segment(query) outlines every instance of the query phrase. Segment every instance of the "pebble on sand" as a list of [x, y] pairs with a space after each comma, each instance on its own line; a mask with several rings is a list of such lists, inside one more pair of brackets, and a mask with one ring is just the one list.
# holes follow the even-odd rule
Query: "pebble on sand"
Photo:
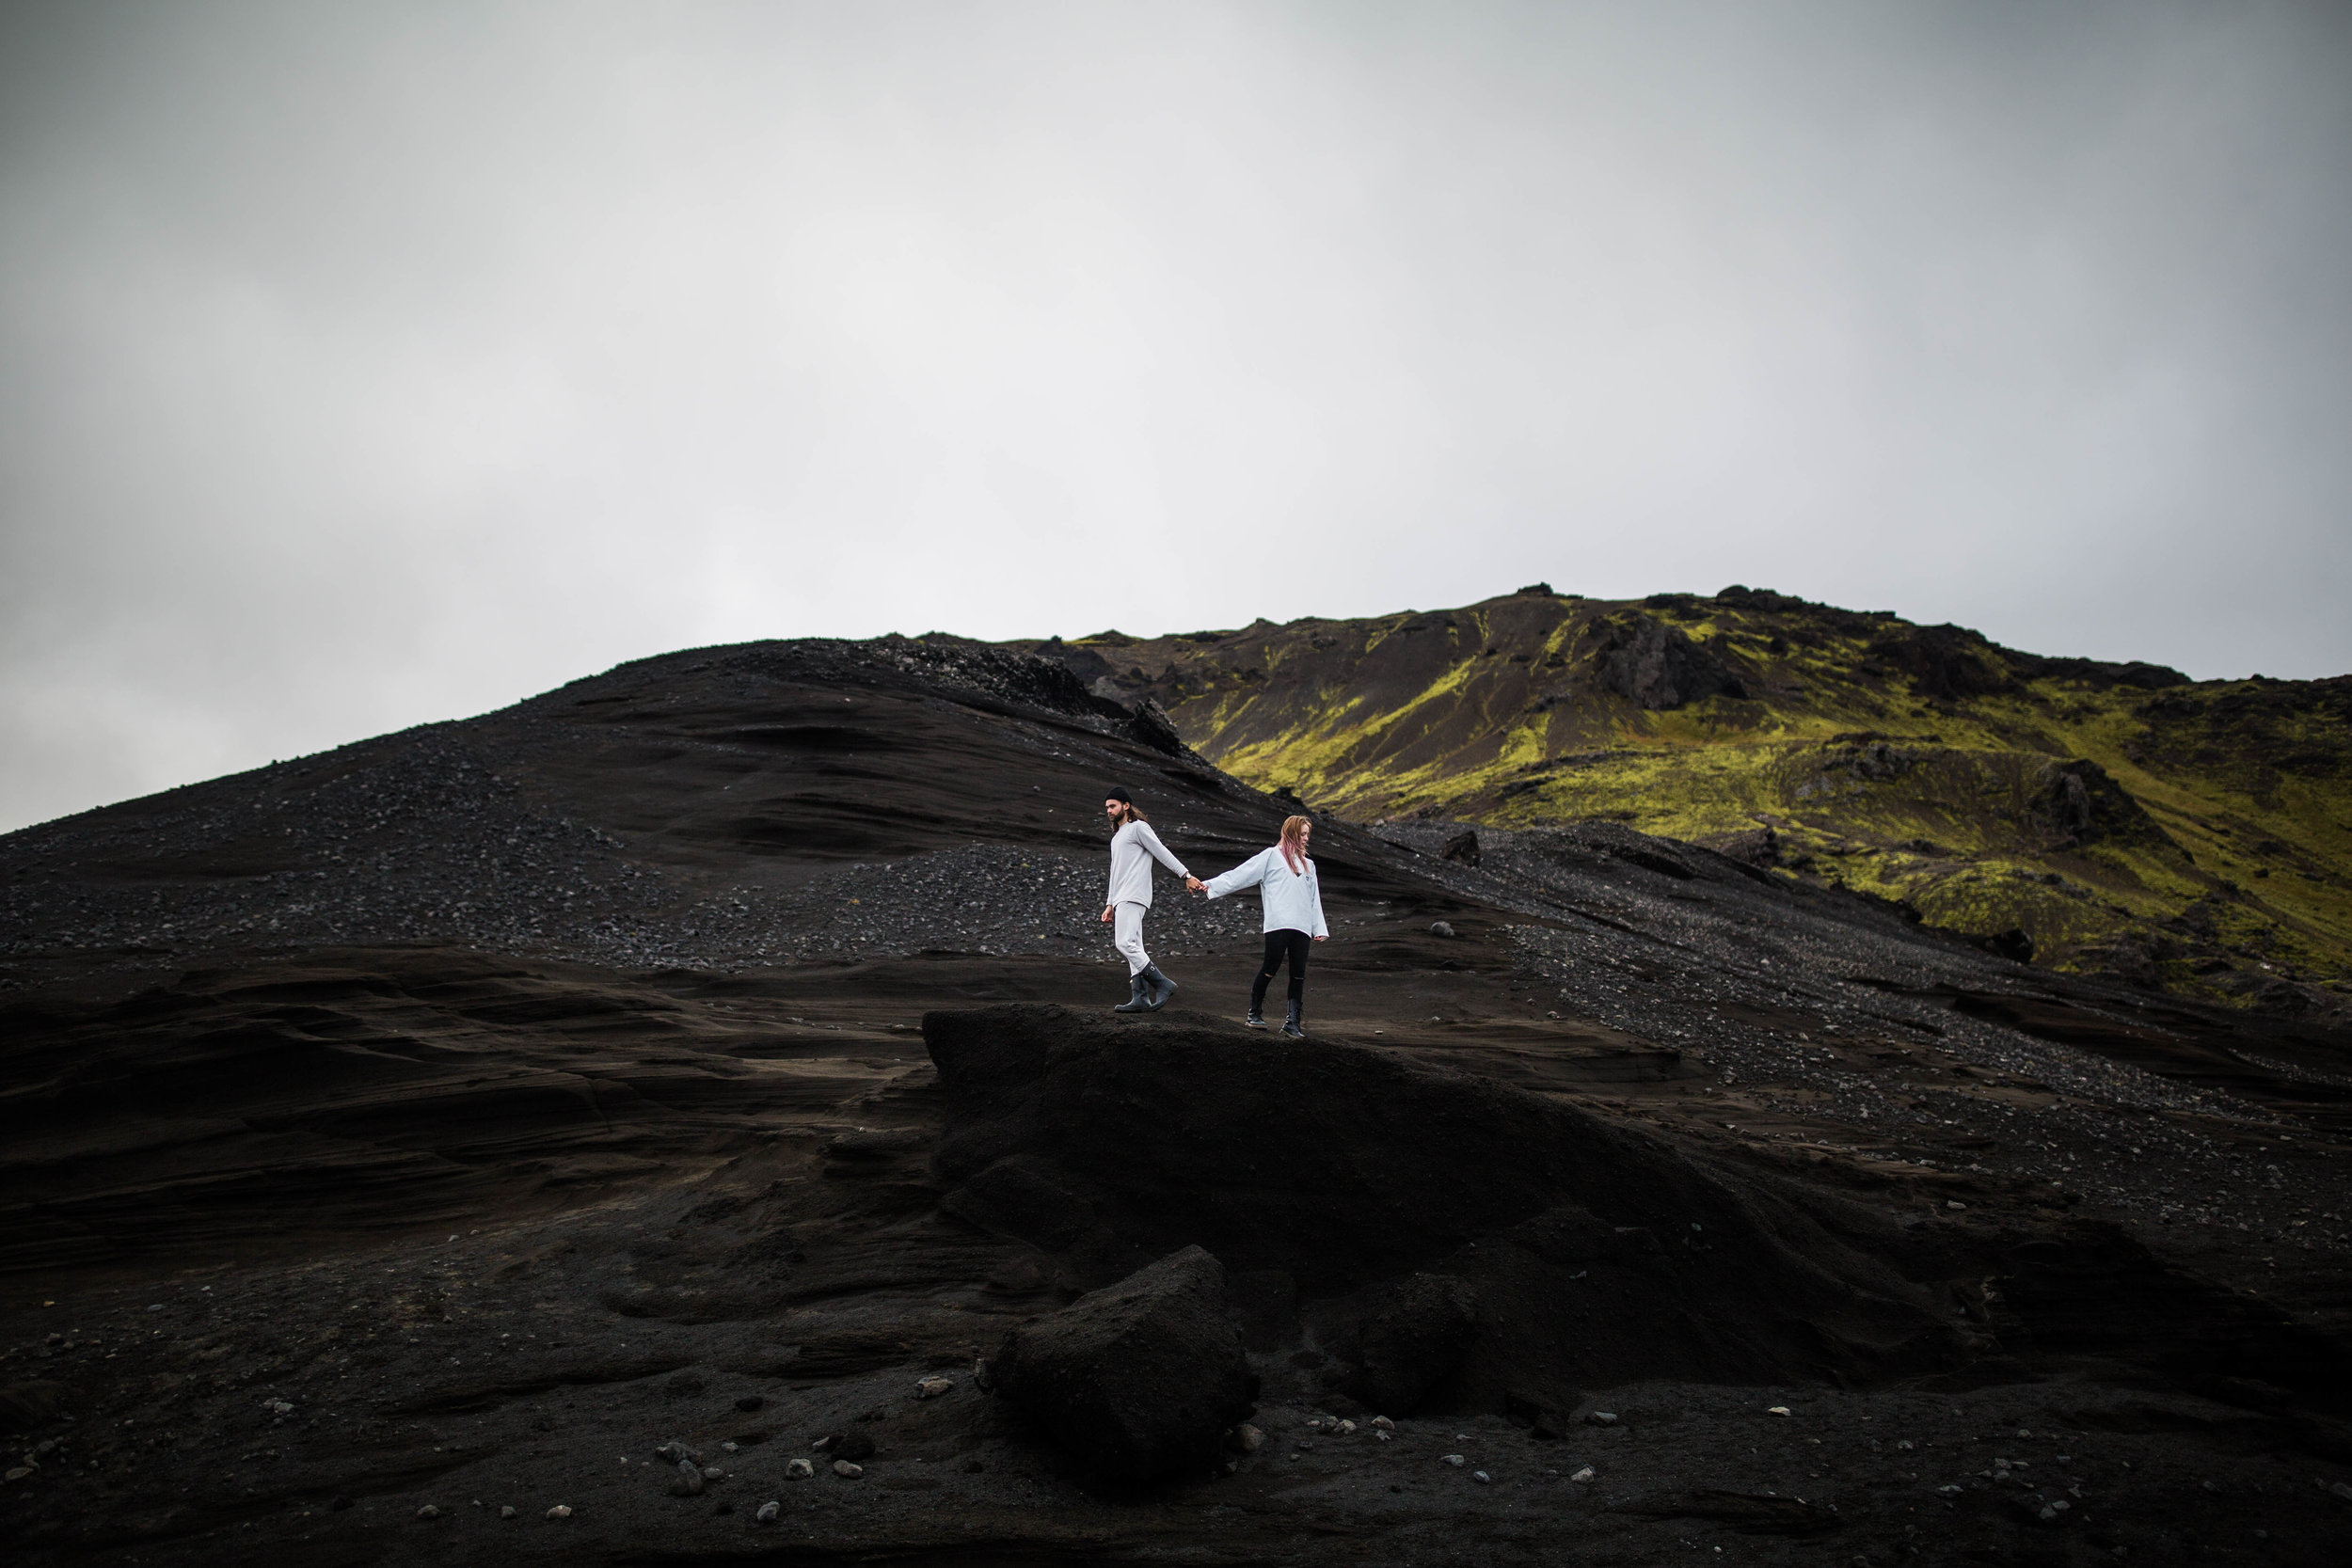
[[934, 1399], [950, 1392], [954, 1386], [953, 1381], [943, 1377], [928, 1377], [918, 1381], [914, 1397], [919, 1401]]
[[762, 1504], [755, 1514], [755, 1522], [762, 1524], [772, 1524], [779, 1517], [781, 1510], [779, 1501], [770, 1500]]
[[416, 1513], [415, 1517], [421, 1520], [429, 1520], [438, 1518], [441, 1512], [436, 1505], [427, 1503], [419, 1508]]
[[1582, 1483], [1591, 1483], [1596, 1478], [1596, 1472], [1593, 1466], [1588, 1465], [1581, 1467], [1570, 1475], [1569, 1479], [1572, 1482]]
[[861, 1478], [864, 1472], [861, 1465], [847, 1460], [835, 1460], [832, 1466], [834, 1473], [845, 1480], [855, 1480]]
[[1786, 1418], [1790, 1417], [1792, 1413], [1789, 1407], [1783, 1405], [1776, 1405], [1768, 1408], [1766, 1413], [1771, 1416]]
[[552, 1520], [567, 1519], [572, 1516], [573, 1511], [569, 1505], [558, 1504], [549, 1508], [544, 1517]]
[[785, 1475], [790, 1479], [807, 1479], [815, 1474], [813, 1464], [805, 1458], [797, 1457], [787, 1462], [785, 1467]]
[[1457, 1468], [1463, 1466], [1466, 1462], [1465, 1456], [1459, 1453], [1451, 1453], [1440, 1456], [1440, 1462]]

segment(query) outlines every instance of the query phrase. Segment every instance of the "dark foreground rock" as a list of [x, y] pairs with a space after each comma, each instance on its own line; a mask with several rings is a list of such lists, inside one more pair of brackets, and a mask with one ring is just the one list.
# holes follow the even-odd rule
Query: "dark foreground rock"
[[1166, 1013], [1141, 1027], [1054, 1007], [1012, 1006], [926, 1015], [925, 1033], [950, 1110], [935, 1165], [958, 1218], [1053, 1253], [1072, 1283], [1095, 1286], [1182, 1246], [1203, 1245], [1252, 1284], [1251, 1299], [1293, 1304], [1291, 1322], [1267, 1325], [1269, 1341], [1295, 1338], [1300, 1321], [1322, 1323], [1326, 1385], [1401, 1414], [1412, 1406], [1499, 1409], [1507, 1391], [1530, 1388], [1570, 1405], [1577, 1388], [1640, 1376], [1867, 1377], [1954, 1365], [1967, 1348], [1952, 1325], [1941, 1259], [1887, 1217], [1755, 1170], [1738, 1170], [1541, 1095], [1367, 1046], [1317, 1038], [1275, 1048], [1237, 1024]]
[[1115, 1284], [1089, 1293], [1062, 1310], [1023, 1324], [1008, 1338], [993, 1368], [1000, 1389], [1089, 1467], [1107, 1477], [1142, 1481], [1168, 1477], [1210, 1461], [1227, 1429], [1248, 1414], [1257, 1387], [1238, 1333], [1224, 1315], [1225, 1277], [1217, 1259], [1196, 1245], [1161, 1259]]

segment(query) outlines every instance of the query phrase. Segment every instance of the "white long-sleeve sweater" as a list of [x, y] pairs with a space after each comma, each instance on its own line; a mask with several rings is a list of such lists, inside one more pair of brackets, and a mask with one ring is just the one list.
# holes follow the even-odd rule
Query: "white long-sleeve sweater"
[[1305, 858], [1303, 872], [1294, 872], [1278, 845], [1206, 882], [1207, 895], [1213, 899], [1256, 885], [1261, 893], [1263, 931], [1298, 930], [1317, 938], [1328, 937], [1328, 930], [1322, 909], [1314, 863]]
[[1180, 877], [1190, 875], [1184, 865], [1168, 851], [1148, 823], [1134, 820], [1118, 829], [1110, 843], [1110, 868], [1105, 904], [1111, 907], [1122, 902], [1134, 902], [1149, 907], [1152, 900], [1152, 859], [1155, 859]]

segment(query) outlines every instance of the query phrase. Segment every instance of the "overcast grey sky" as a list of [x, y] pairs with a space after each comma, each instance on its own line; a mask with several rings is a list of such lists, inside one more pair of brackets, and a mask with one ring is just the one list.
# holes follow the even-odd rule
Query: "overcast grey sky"
[[2034, 651], [2166, 660], [2201, 676], [2352, 671], [2352, 8], [2330, 4], [1367, 4], [338, 5], [334, 3], [0, 6], [0, 829], [526, 695], [632, 656], [761, 636], [1172, 630], [1458, 604], [1537, 579], [1597, 595], [1753, 584], [1979, 629]]

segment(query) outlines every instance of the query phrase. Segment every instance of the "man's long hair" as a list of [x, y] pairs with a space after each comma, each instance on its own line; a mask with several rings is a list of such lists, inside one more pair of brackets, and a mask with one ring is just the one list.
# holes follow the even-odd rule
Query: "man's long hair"
[[1114, 831], [1130, 823], [1149, 821], [1146, 816], [1132, 801], [1122, 802], [1122, 809]]
[[1280, 830], [1279, 847], [1285, 861], [1295, 875], [1304, 875], [1307, 860], [1305, 851], [1304, 835], [1312, 823], [1307, 816], [1294, 815], [1285, 819]]

